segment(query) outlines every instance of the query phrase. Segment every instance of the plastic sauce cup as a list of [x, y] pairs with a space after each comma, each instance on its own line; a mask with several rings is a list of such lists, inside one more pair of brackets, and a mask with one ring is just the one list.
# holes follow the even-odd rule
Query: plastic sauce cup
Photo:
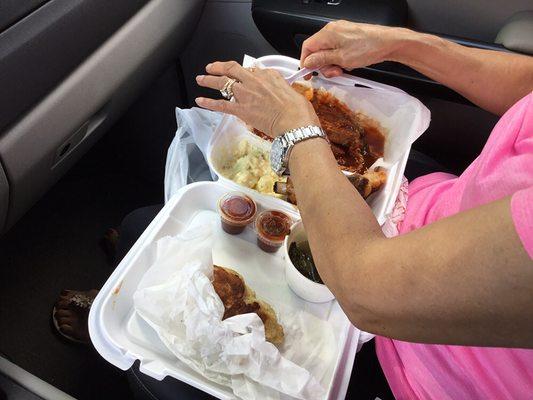
[[256, 216], [257, 206], [253, 199], [243, 193], [237, 192], [230, 192], [221, 197], [218, 202], [218, 209], [221, 219], [221, 224], [224, 231], [230, 234], [238, 234], [242, 232], [248, 224], [252, 222]]
[[280, 211], [272, 210], [268, 210], [260, 213], [257, 217], [255, 224], [257, 236], [257, 244], [263, 251], [271, 253], [276, 252], [282, 245], [286, 236], [290, 233], [290, 229], [292, 222], [291, 218], [286, 214]]

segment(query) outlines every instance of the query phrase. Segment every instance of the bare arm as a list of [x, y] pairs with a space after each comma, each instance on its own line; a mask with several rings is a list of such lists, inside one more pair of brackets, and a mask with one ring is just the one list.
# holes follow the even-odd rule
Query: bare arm
[[401, 33], [404, 37], [399, 48], [392, 56], [395, 60], [411, 67], [434, 80], [447, 86], [459, 93], [477, 105], [497, 115], [501, 115], [520, 99], [530, 93], [533, 89], [533, 57], [503, 52], [470, 48], [430, 35], [422, 34], [409, 31]]
[[[403, 236], [392, 239], [385, 238], [369, 207], [340, 172], [326, 142], [318, 138], [295, 145], [290, 162], [291, 174], [298, 197], [300, 210], [319, 272], [353, 323], [364, 330], [405, 341], [486, 346], [533, 347], [533, 262], [526, 253], [515, 231], [510, 212], [510, 199], [506, 198], [438, 222]], [[315, 165], [310, 169], [307, 161], [312, 156]]]
[[325, 66], [324, 71], [327, 76], [338, 75], [342, 72], [340, 68], [353, 69], [385, 61], [396, 61], [412, 67], [421, 73], [455, 90], [479, 106], [493, 113], [500, 115], [521, 98], [533, 90], [533, 57], [495, 51], [468, 48], [432, 35], [419, 33], [403, 28], [395, 28], [342, 21], [338, 21], [329, 24], [323, 29], [304, 42], [301, 58], [302, 64], [309, 67]]

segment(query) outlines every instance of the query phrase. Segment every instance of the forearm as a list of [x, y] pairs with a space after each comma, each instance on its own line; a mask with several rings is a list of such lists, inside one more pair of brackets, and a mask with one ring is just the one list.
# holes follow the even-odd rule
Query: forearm
[[533, 57], [494, 51], [468, 48], [432, 35], [417, 33], [409, 30], [401, 29], [398, 34], [398, 46], [391, 58], [395, 61], [408, 65], [423, 74], [451, 88], [482, 108], [496, 114], [501, 115], [517, 101], [533, 90]]
[[414, 342], [473, 345], [533, 347], [529, 333], [533, 326], [530, 310], [533, 303], [533, 275], [532, 262], [520, 243], [511, 216], [509, 198], [464, 212], [393, 239], [385, 238], [370, 208], [342, 174], [326, 142], [321, 139], [312, 139], [296, 145], [290, 159], [291, 178], [294, 183], [300, 210], [318, 271], [351, 321], [361, 329], [392, 338]]
[[322, 278], [335, 295], [345, 310], [351, 308], [350, 304], [357, 302], [361, 291], [357, 291], [356, 284], [365, 281], [365, 265], [353, 261], [364, 260], [365, 249], [379, 240], [385, 240], [380, 228], [370, 208], [340, 170], [327, 142], [321, 139], [313, 139], [298, 144], [292, 152], [290, 162], [291, 178], [294, 184], [298, 200], [298, 206], [303, 219], [318, 270]]

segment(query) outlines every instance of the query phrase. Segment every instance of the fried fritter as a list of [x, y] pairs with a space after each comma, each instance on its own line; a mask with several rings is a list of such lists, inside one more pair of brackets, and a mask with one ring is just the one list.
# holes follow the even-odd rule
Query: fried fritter
[[255, 292], [246, 285], [242, 276], [234, 270], [214, 265], [214, 274], [213, 285], [224, 306], [225, 310], [223, 320], [231, 317], [237, 315], [249, 313], [256, 313], [264, 323], [266, 340], [276, 345], [282, 344], [284, 339], [284, 333], [283, 328], [278, 322], [275, 312], [271, 306], [265, 302], [257, 298]]

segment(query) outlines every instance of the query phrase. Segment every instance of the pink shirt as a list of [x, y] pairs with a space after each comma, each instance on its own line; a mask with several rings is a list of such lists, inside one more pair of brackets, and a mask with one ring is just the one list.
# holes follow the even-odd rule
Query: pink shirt
[[[436, 173], [418, 178], [409, 185], [409, 197], [405, 218], [399, 229], [402, 234], [459, 212], [512, 195], [511, 212], [516, 230], [526, 251], [533, 259], [533, 92], [513, 106], [496, 125], [480, 155], [459, 177], [442, 173]], [[396, 399], [533, 399], [533, 350], [414, 344], [378, 337], [376, 341], [378, 358]]]

